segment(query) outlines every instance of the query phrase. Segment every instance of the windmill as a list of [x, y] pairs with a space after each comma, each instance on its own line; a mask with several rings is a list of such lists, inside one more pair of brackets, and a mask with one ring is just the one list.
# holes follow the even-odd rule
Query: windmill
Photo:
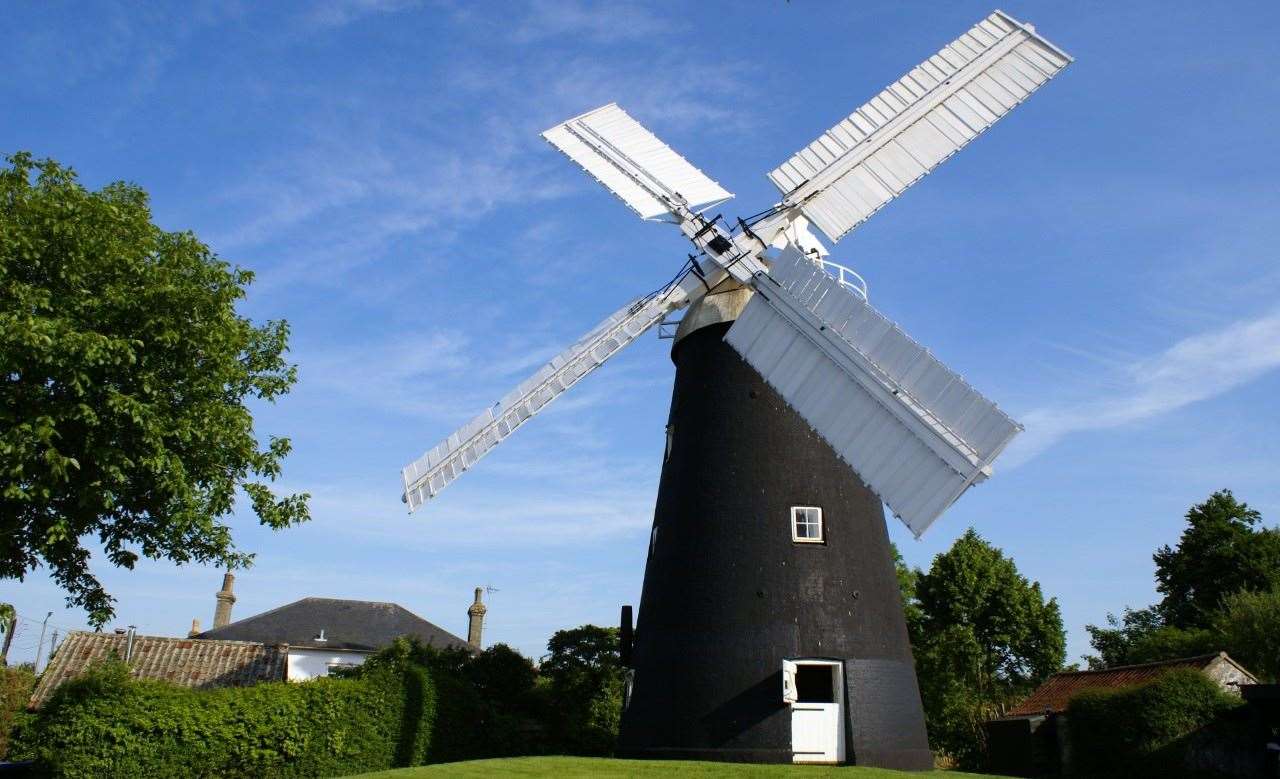
[[[423, 505], [564, 392], [656, 324], [672, 324], [676, 375], [657, 502], [634, 641], [623, 650], [630, 668], [618, 750], [624, 755], [780, 762], [845, 762], [906, 768], [932, 767], [884, 520], [884, 504], [918, 537], [968, 488], [992, 475], [992, 463], [1021, 427], [870, 305], [860, 276], [832, 261], [812, 227], [835, 243], [1006, 114], [1073, 60], [1027, 25], [998, 10], [899, 79], [767, 175], [783, 195], [770, 209], [733, 225], [707, 213], [733, 196], [612, 103], [544, 131], [543, 137], [646, 220], [674, 223], [696, 248], [672, 281], [620, 308], [519, 386], [403, 470], [404, 498], [411, 511]], [[632, 636], [628, 606], [622, 635]]]

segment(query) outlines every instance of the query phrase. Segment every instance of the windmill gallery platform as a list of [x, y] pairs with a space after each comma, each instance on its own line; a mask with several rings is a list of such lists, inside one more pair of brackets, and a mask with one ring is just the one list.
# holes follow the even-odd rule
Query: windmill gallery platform
[[822, 762], [905, 768], [932, 767], [918, 691], [886, 530], [883, 505], [919, 537], [967, 490], [992, 476], [992, 464], [1022, 427], [870, 304], [861, 278], [831, 260], [812, 226], [834, 244], [1017, 107], [1073, 61], [1028, 25], [996, 10], [767, 174], [782, 195], [777, 204], [733, 226], [708, 211], [734, 197], [613, 103], [552, 126], [542, 136], [644, 219], [675, 224], [695, 249], [668, 284], [627, 303], [498, 401], [402, 470], [403, 498], [411, 511], [419, 509], [547, 406], [650, 329], [684, 309], [671, 354], [677, 368], [662, 471], [637, 623], [633, 634], [624, 608], [624, 664], [630, 668], [618, 745], [622, 755], [764, 762]]

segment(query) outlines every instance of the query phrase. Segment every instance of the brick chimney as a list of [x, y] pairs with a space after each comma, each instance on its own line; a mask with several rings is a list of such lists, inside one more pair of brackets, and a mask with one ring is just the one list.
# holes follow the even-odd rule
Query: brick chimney
[[222, 588], [216, 595], [216, 604], [213, 626], [214, 630], [231, 623], [232, 608], [236, 600], [233, 593], [234, 577], [233, 573], [227, 572], [224, 576]]
[[474, 593], [474, 601], [468, 610], [469, 622], [467, 642], [475, 649], [481, 649], [483, 621], [487, 608], [482, 602], [483, 587], [476, 587]]
[[190, 630], [188, 636], [189, 638], [193, 638], [197, 636], [202, 632], [200, 622], [198, 618], [193, 618]]

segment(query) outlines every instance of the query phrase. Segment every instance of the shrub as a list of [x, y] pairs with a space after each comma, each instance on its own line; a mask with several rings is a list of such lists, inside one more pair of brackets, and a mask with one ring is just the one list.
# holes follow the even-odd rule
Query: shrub
[[32, 670], [27, 666], [0, 667], [0, 760], [6, 759], [9, 754], [11, 734], [25, 723], [28, 717], [25, 710], [35, 685], [35, 677]]
[[1280, 595], [1280, 587], [1269, 591], [1259, 592], [1242, 591], [1225, 597], [1216, 624], [1222, 635], [1222, 643], [1233, 657], [1264, 681], [1276, 682], [1280, 677]]
[[530, 661], [503, 644], [497, 644], [474, 656], [465, 650], [432, 648], [413, 638], [401, 638], [360, 667], [365, 671], [385, 665], [428, 668], [436, 689], [437, 711], [432, 738], [431, 761], [438, 762], [545, 753], [547, 749], [543, 710], [533, 689], [538, 673]]
[[1187, 739], [1238, 705], [1239, 701], [1220, 690], [1217, 684], [1193, 669], [1172, 670], [1149, 683], [1125, 689], [1085, 691], [1072, 698], [1068, 707], [1067, 727], [1071, 746], [1072, 773], [1081, 776], [1122, 776], [1130, 777], [1184, 775], [1183, 764]]
[[253, 776], [257, 777], [330, 776], [422, 763], [429, 757], [435, 710], [435, 691], [425, 668], [382, 664], [352, 678], [324, 678], [301, 683], [267, 683], [245, 688], [194, 690], [160, 682], [132, 680], [125, 664], [115, 660], [93, 668], [85, 676], [62, 685], [21, 738], [42, 771], [61, 776]]
[[622, 672], [619, 655], [618, 628], [583, 625], [577, 628], [556, 632], [548, 642], [549, 655], [544, 659], [541, 668], [542, 678], [547, 680], [537, 688], [545, 702], [550, 740], [561, 753], [581, 755], [612, 755], [616, 742], [621, 712]]

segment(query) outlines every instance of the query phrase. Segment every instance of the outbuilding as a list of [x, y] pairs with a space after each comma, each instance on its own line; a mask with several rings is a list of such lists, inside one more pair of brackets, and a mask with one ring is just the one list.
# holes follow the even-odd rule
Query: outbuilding
[[1198, 670], [1218, 684], [1226, 692], [1238, 696], [1242, 685], [1256, 684], [1257, 678], [1223, 651], [1194, 657], [1094, 670], [1060, 672], [1050, 677], [1026, 699], [1001, 718], [986, 723], [990, 771], [1013, 776], [1040, 776], [1057, 774], [1070, 760], [1067, 735], [1068, 723], [1066, 713], [1071, 698], [1086, 690], [1127, 688], [1150, 682], [1171, 670], [1187, 668]]

